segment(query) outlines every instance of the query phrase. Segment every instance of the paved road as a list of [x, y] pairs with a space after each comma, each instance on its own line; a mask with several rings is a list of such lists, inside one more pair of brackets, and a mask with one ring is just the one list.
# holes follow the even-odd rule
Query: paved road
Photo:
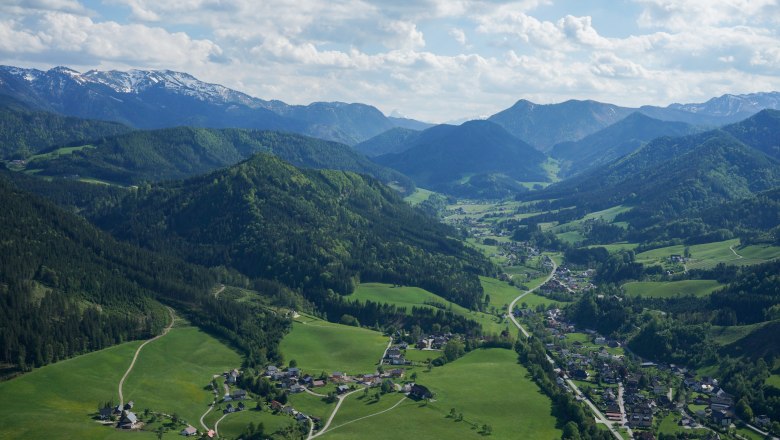
[[[200, 418], [200, 423], [207, 432], [209, 428], [205, 425], [204, 419], [207, 415], [215, 406], [217, 402], [218, 396], [217, 388], [212, 385], [212, 387], [214, 394], [214, 400], [207, 410], [204, 413]], [[218, 374], [212, 376], [212, 380], [221, 376]]]
[[[604, 424], [610, 431], [616, 439], [623, 440], [623, 438], [617, 430], [612, 426], [612, 422], [607, 419], [600, 411], [579, 389], [569, 378], [565, 378], [565, 382], [574, 393], [578, 397], [587, 404], [596, 418], [596, 422]], [[527, 339], [531, 336], [529, 334], [514, 316], [512, 312], [516, 303], [524, 297], [540, 287], [541, 285], [524, 292], [513, 300], [509, 306], [508, 311], [509, 317], [514, 324], [523, 334]], [[550, 274], [542, 285], [552, 279], [554, 276], [557, 266], [554, 260], [550, 258], [553, 266]], [[546, 353], [546, 358], [551, 364], [555, 364], [554, 360]]]
[[175, 320], [175, 317], [173, 309], [167, 306], [171, 319], [170, 324], [165, 328], [161, 334], [150, 339], [146, 341], [138, 347], [128, 368], [123, 376], [120, 381], [118, 386], [119, 402], [120, 408], [124, 406], [123, 391], [123, 385], [126, 379], [132, 370], [137, 360], [138, 356], [141, 351], [147, 344], [164, 336], [168, 333], [174, 324]]

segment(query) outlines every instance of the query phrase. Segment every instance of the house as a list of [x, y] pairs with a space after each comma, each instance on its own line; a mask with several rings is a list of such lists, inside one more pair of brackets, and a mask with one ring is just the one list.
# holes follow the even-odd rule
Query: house
[[227, 414], [234, 413], [236, 410], [231, 403], [228, 403], [226, 407], [223, 411], [223, 414]]
[[433, 393], [426, 387], [418, 384], [413, 384], [409, 393], [409, 397], [416, 399], [430, 399], [433, 397]]
[[237, 411], [243, 411], [245, 408], [245, 406], [243, 402], [239, 402], [236, 408]]
[[727, 411], [723, 410], [713, 411], [712, 414], [713, 421], [719, 426], [723, 427], [727, 427], [731, 425], [732, 419], [730, 415]]
[[298, 377], [300, 373], [300, 369], [296, 367], [290, 367], [292, 368], [288, 368], [287, 372], [289, 376], [296, 377]]
[[290, 387], [290, 393], [297, 394], [295, 393], [300, 393], [305, 391], [305, 387], [299, 384], [296, 384]]
[[572, 377], [578, 380], [587, 380], [589, 376], [589, 374], [586, 370], [582, 369], [576, 369], [572, 371]]
[[771, 423], [771, 419], [766, 415], [760, 415], [756, 417], [755, 418], [755, 424], [763, 428], [767, 427], [772, 424]]
[[399, 358], [395, 358], [391, 359], [391, 365], [404, 365], [406, 364], [406, 360], [402, 357], [397, 357]]
[[131, 410], [134, 406], [134, 401], [131, 400], [127, 402], [123, 407], [124, 410]]
[[193, 436], [197, 435], [197, 429], [192, 426], [188, 426], [179, 433], [183, 436]]
[[238, 370], [237, 369], [233, 369], [233, 370], [226, 374], [226, 381], [230, 384], [235, 384], [240, 374]]
[[233, 400], [241, 400], [246, 399], [247, 395], [247, 391], [240, 389], [234, 390], [231, 396]]
[[336, 387], [337, 394], [342, 394], [346, 393], [349, 389], [350, 388], [346, 385], [340, 385]]
[[405, 374], [405, 370], [403, 369], [393, 369], [389, 371], [389, 375], [392, 377], [396, 378], [400, 378], [404, 376]]
[[269, 365], [266, 369], [266, 375], [271, 376], [272, 376], [278, 372], [278, 368], [277, 367], [273, 365]]
[[281, 411], [282, 413], [288, 415], [294, 415], [295, 413], [295, 411], [293, 407], [289, 406], [286, 406], [281, 409]]
[[311, 386], [317, 388], [315, 387], [320, 387], [325, 386], [325, 381], [321, 380], [313, 380]]
[[275, 400], [272, 400], [270, 404], [272, 411], [279, 411], [282, 409], [283, 405], [279, 402]]
[[132, 412], [128, 410], [122, 411], [122, 416], [119, 422], [118, 427], [122, 429], [135, 429], [138, 423], [138, 419], [136, 415]]
[[599, 336], [594, 339], [594, 343], [598, 345], [602, 345], [606, 344], [606, 338]]

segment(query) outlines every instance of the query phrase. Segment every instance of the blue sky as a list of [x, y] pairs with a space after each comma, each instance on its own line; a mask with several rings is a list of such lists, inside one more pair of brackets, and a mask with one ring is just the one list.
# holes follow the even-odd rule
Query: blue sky
[[257, 97], [301, 104], [319, 101], [365, 102], [389, 114], [393, 112], [433, 122], [492, 114], [523, 98], [542, 104], [572, 99], [591, 99], [629, 106], [701, 101], [724, 94], [780, 90], [780, 0], [519, 0], [295, 0], [4, 0], [0, 6], [0, 63], [45, 69], [62, 64], [81, 71], [93, 69], [167, 69], [185, 71], [205, 81], [219, 83]]

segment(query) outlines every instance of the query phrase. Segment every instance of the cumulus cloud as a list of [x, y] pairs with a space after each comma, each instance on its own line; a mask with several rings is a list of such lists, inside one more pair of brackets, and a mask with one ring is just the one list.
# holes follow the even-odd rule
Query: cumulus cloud
[[704, 99], [726, 92], [740, 93], [776, 87], [780, 65], [778, 0], [627, 0], [615, 3], [615, 9], [629, 4], [633, 13], [625, 19], [630, 32], [616, 32], [602, 15], [574, 14], [550, 0], [339, 0], [170, 0], [104, 0], [100, 5], [74, 0], [7, 0], [0, 5], [0, 55], [7, 62], [42, 64], [56, 62], [87, 68], [157, 67], [188, 71], [206, 81], [220, 83], [266, 99], [280, 99], [293, 103], [332, 100], [364, 102], [432, 121], [454, 119], [466, 114], [490, 114], [522, 98], [544, 103], [572, 99], [596, 99], [626, 105]]

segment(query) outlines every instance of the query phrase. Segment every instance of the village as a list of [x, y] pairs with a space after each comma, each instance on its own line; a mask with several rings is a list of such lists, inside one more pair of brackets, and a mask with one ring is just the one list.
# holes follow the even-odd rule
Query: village
[[[516, 316], [523, 318], [544, 342], [546, 350], [557, 365], [558, 385], [572, 392], [566, 381], [572, 381], [612, 424], [633, 430], [634, 438], [655, 439], [654, 433], [666, 417], [673, 417], [680, 428], [695, 430], [709, 430], [714, 438], [719, 438], [717, 433], [734, 429], [736, 422], [734, 397], [718, 386], [718, 379], [708, 376], [700, 376], [694, 370], [678, 365], [645, 361], [632, 354], [622, 341], [607, 338], [590, 329], [577, 329], [574, 324], [566, 320], [559, 308], [552, 308], [539, 312], [527, 309], [515, 309]], [[772, 420], [764, 415], [758, 415], [753, 422], [759, 429], [771, 426]], [[534, 320], [542, 325], [533, 325]]]

